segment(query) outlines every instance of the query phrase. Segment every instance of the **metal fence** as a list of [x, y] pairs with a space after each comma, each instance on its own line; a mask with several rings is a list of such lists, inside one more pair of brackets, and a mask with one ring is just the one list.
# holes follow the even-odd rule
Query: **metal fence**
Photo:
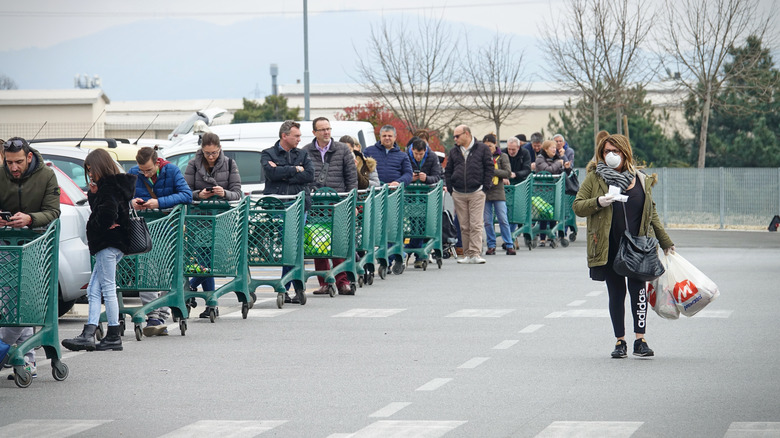
[[[647, 174], [658, 173], [658, 183], [653, 189], [653, 196], [658, 213], [666, 227], [736, 229], [765, 229], [774, 215], [780, 214], [780, 168], [649, 168], [644, 170]], [[585, 169], [580, 169], [580, 181], [584, 181]]]

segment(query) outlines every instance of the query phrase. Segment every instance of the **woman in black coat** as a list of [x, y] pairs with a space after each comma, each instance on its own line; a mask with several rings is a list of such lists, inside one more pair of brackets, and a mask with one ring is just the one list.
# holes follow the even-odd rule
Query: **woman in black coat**
[[[90, 252], [95, 258], [95, 262], [87, 291], [89, 306], [88, 321], [80, 335], [75, 338], [63, 340], [62, 345], [71, 350], [110, 350], [119, 351], [123, 349], [120, 336], [118, 303], [116, 293], [116, 267], [119, 261], [127, 250], [129, 242], [128, 229], [130, 201], [134, 198], [136, 175], [124, 174], [104, 149], [95, 149], [85, 159], [84, 166], [89, 179], [89, 187], [88, 198], [91, 210], [87, 225], [87, 239]], [[101, 311], [101, 297], [105, 304], [109, 331], [96, 347], [94, 337]]]

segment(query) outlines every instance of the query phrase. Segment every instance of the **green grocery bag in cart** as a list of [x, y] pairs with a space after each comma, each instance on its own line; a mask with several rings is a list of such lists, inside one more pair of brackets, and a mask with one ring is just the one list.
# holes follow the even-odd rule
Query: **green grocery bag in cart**
[[538, 219], [552, 219], [554, 211], [552, 205], [551, 205], [539, 196], [534, 196], [531, 198], [532, 204], [532, 217]]
[[304, 228], [304, 253], [314, 255], [328, 255], [332, 252], [331, 245], [331, 238], [332, 230], [330, 224], [307, 224]]

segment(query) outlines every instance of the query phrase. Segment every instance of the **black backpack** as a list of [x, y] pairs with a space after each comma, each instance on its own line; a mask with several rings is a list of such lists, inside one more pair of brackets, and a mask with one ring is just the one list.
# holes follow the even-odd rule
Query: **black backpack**
[[780, 215], [775, 215], [768, 227], [768, 231], [773, 232], [779, 231], [778, 230], [779, 225], [780, 227]]

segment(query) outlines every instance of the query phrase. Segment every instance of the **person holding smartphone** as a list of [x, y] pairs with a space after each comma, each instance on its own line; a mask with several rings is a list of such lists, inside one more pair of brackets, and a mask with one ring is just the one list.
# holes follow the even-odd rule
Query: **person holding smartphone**
[[[196, 201], [217, 200], [236, 201], [242, 198], [241, 180], [236, 162], [221, 151], [220, 139], [215, 133], [205, 133], [201, 139], [201, 147], [197, 150], [194, 158], [189, 161], [183, 177], [192, 192], [192, 199]], [[213, 291], [215, 287], [214, 277], [197, 276], [190, 279], [190, 289], [194, 291], [201, 285], [204, 291]], [[207, 254], [206, 251], [199, 251], [198, 264], [206, 266], [211, 266], [211, 254]], [[199, 317], [208, 319], [210, 307], [206, 307]], [[214, 310], [218, 317], [218, 307]]]
[[[59, 188], [54, 171], [46, 165], [40, 153], [31, 147], [25, 139], [15, 136], [2, 144], [3, 168], [0, 172], [0, 211], [6, 212], [0, 218], [0, 227], [29, 228], [44, 227], [60, 216]], [[33, 327], [1, 327], [0, 332], [0, 340], [9, 345], [21, 343], [33, 335]], [[33, 377], [37, 377], [34, 349], [25, 354], [26, 367]]]

